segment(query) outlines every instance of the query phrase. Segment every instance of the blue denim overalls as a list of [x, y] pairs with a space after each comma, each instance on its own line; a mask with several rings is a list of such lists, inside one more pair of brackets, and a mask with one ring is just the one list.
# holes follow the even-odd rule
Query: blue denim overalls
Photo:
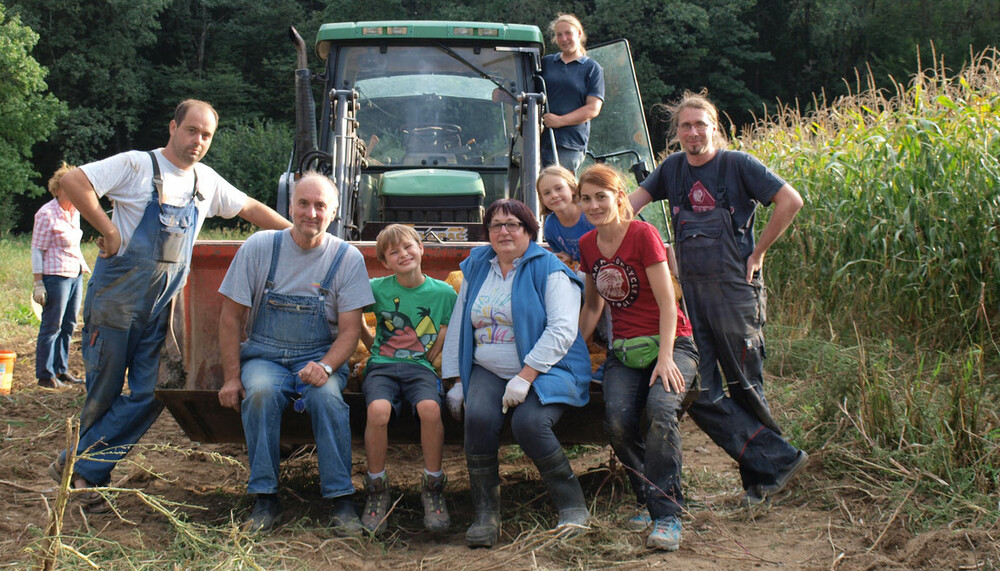
[[322, 496], [330, 498], [351, 494], [354, 490], [351, 480], [351, 438], [349, 408], [342, 398], [342, 390], [346, 385], [348, 370], [345, 363], [321, 388], [305, 383], [296, 375], [308, 362], [322, 359], [333, 342], [326, 314], [326, 304], [336, 272], [349, 246], [337, 240], [332, 247], [339, 247], [333, 261], [322, 282], [317, 296], [289, 295], [273, 292], [282, 240], [290, 234], [286, 231], [274, 232], [273, 248], [269, 272], [249, 338], [241, 347], [241, 380], [246, 394], [240, 408], [247, 442], [250, 470], [247, 492], [253, 494], [278, 492], [280, 427], [282, 415], [290, 401], [299, 400], [310, 415], [316, 444]]
[[[726, 152], [719, 150], [718, 188], [713, 190], [717, 207], [703, 212], [693, 212], [686, 190], [674, 198], [682, 205], [674, 219], [677, 247], [679, 274], [700, 358], [701, 395], [688, 411], [694, 421], [739, 464], [744, 488], [759, 484], [773, 484], [778, 473], [797, 460], [798, 450], [781, 438], [779, 428], [772, 418], [763, 393], [763, 369], [764, 347], [762, 329], [765, 319], [765, 300], [762, 280], [758, 274], [750, 284], [746, 283], [746, 261], [739, 251], [733, 230], [729, 196], [725, 188], [727, 165]], [[722, 373], [729, 386], [727, 395], [724, 389]], [[679, 169], [688, 163], [686, 159], [679, 162]], [[683, 180], [678, 171], [676, 180]]]
[[[78, 453], [88, 451], [101, 461], [81, 458], [74, 467], [77, 475], [96, 485], [106, 485], [115, 465], [145, 433], [162, 410], [162, 404], [153, 397], [158, 375], [160, 354], [170, 316], [169, 303], [186, 281], [197, 227], [198, 209], [195, 198], [199, 197], [196, 172], [190, 199], [182, 207], [161, 203], [162, 181], [155, 154], [149, 152], [153, 167], [153, 191], [142, 218], [123, 253], [107, 258], [98, 258], [86, 292], [82, 352], [86, 367], [87, 396], [81, 414]], [[127, 395], [122, 392], [127, 370], [130, 391]]]

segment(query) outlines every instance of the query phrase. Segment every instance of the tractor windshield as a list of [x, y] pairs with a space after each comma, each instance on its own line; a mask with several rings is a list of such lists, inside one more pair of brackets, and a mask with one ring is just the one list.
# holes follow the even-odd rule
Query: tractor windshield
[[514, 93], [524, 90], [518, 79], [517, 59], [514, 53], [489, 49], [453, 48], [454, 56], [436, 45], [398, 47], [349, 47], [342, 50], [338, 87], [356, 90], [359, 94], [358, 135], [367, 146], [369, 160], [372, 165], [446, 167], [507, 166], [509, 138], [513, 123], [511, 99], [497, 84]]

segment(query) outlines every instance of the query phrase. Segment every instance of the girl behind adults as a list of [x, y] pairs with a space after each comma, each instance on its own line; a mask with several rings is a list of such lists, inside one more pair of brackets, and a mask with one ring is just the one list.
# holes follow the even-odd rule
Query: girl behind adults
[[69, 344], [76, 325], [82, 294], [82, 274], [90, 271], [80, 249], [82, 235], [79, 213], [64, 193], [60, 185], [61, 178], [76, 167], [63, 163], [48, 181], [48, 188], [53, 198], [35, 213], [31, 247], [31, 260], [34, 279], [33, 300], [43, 307], [36, 349], [36, 376], [39, 387], [62, 388], [74, 383], [79, 384], [83, 380], [73, 377], [68, 370]]
[[542, 116], [543, 125], [554, 132], [556, 150], [552, 150], [549, 134], [542, 133], [542, 166], [554, 164], [557, 153], [560, 165], [576, 173], [583, 161], [590, 137], [590, 120], [598, 116], [602, 108], [605, 90], [603, 68], [596, 62], [585, 55], [586, 35], [578, 18], [571, 14], [560, 14], [550, 24], [551, 40], [560, 48], [560, 53], [543, 56], [541, 64], [542, 70], [541, 75], [545, 82], [549, 112]]
[[460, 265], [464, 277], [443, 351], [443, 376], [462, 378], [448, 394], [448, 406], [456, 417], [465, 401], [465, 446], [475, 518], [466, 535], [467, 545], [491, 547], [498, 541], [500, 523], [499, 433], [509, 415], [514, 439], [534, 462], [546, 483], [559, 514], [557, 532], [572, 534], [586, 527], [590, 515], [580, 486], [552, 428], [569, 406], [582, 406], [587, 403], [590, 368], [588, 352], [577, 328], [582, 283], [564, 263], [536, 243], [539, 225], [529, 209], [520, 201], [504, 198], [490, 205], [483, 220], [491, 245], [475, 248]]
[[[681, 536], [680, 515], [685, 506], [680, 482], [682, 463], [678, 418], [687, 389], [692, 385], [699, 362], [690, 324], [676, 301], [664, 245], [656, 228], [644, 222], [634, 220], [623, 176], [611, 167], [598, 164], [586, 168], [579, 179], [582, 208], [595, 229], [580, 238], [581, 268], [587, 272], [584, 307], [581, 313], [580, 333], [586, 338], [592, 333], [606, 301], [611, 307], [613, 348], [608, 353], [604, 373], [605, 427], [617, 456], [625, 466], [641, 511], [627, 524], [638, 531], [654, 525], [646, 541], [646, 547], [671, 551], [679, 548]], [[644, 408], [647, 419], [645, 426], [640, 425]]]

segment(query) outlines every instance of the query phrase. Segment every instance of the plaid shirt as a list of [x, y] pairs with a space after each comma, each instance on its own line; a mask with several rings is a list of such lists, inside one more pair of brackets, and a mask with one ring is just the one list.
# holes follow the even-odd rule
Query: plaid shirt
[[80, 245], [82, 234], [80, 227], [80, 214], [75, 209], [70, 213], [59, 206], [58, 199], [53, 199], [41, 207], [35, 215], [31, 247], [43, 251], [43, 274], [67, 277], [76, 277], [82, 272], [91, 271], [81, 252]]

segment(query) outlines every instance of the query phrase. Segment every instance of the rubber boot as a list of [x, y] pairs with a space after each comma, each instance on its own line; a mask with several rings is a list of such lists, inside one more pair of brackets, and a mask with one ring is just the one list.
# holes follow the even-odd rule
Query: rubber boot
[[563, 451], [560, 449], [552, 454], [534, 461], [541, 475], [548, 485], [550, 495], [559, 513], [559, 520], [555, 531], [561, 535], [575, 535], [588, 528], [588, 523], [590, 515], [586, 503], [579, 481], [576, 477]]
[[466, 542], [469, 547], [492, 547], [498, 542], [500, 527], [500, 484], [498, 460], [496, 455], [467, 455], [467, 461], [470, 485], [470, 492], [475, 510], [475, 517], [466, 534]]

